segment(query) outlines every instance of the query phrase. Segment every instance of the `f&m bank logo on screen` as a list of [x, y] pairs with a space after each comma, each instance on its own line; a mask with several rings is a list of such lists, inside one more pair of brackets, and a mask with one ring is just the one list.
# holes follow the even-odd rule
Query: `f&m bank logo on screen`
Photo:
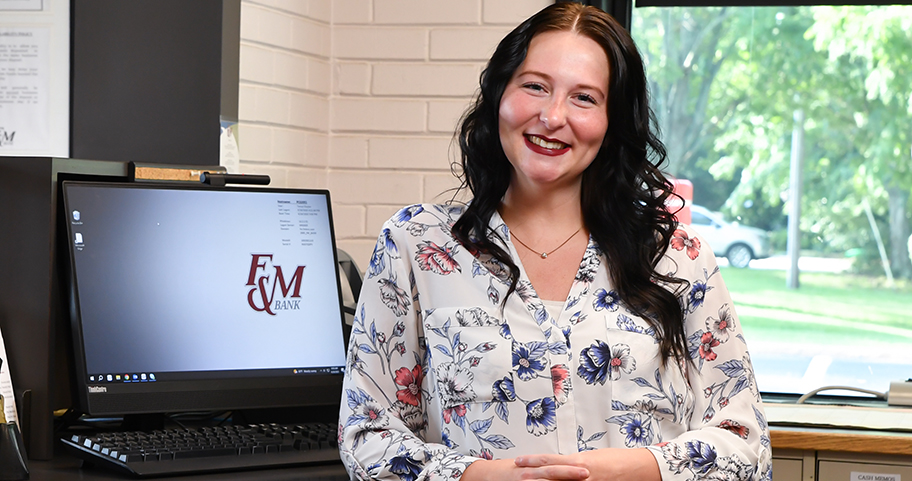
[[10, 131], [5, 129], [4, 127], [0, 126], [0, 147], [5, 146], [13, 146], [16, 133], [16, 131]]
[[[248, 304], [256, 311], [276, 315], [276, 311], [295, 310], [300, 310], [300, 294], [305, 266], [296, 266], [291, 276], [286, 280], [286, 271], [279, 265], [272, 263], [273, 254], [251, 254], [252, 258], [246, 286], [252, 286], [247, 295]], [[276, 298], [277, 292], [281, 296]]]

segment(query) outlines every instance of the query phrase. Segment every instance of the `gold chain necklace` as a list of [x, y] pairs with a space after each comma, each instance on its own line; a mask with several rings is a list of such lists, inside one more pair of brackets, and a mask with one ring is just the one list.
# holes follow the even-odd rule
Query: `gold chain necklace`
[[568, 238], [555, 248], [549, 251], [545, 252], [540, 252], [530, 247], [523, 242], [519, 238], [515, 233], [511, 232], [511, 237], [517, 241], [521, 245], [527, 249], [539, 255], [542, 259], [546, 259], [547, 257], [555, 252], [569, 242], [575, 235], [581, 231], [582, 225], [579, 229], [572, 234]]

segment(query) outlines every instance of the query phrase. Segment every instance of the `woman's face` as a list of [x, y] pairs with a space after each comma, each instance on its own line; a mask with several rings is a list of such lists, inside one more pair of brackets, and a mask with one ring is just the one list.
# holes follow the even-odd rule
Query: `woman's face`
[[600, 147], [608, 126], [607, 104], [608, 98], [609, 64], [605, 51], [590, 38], [569, 31], [549, 31], [537, 35], [531, 40], [526, 57], [507, 85], [501, 100], [499, 111], [499, 131], [502, 147], [513, 168], [511, 188], [531, 187], [537, 189], [579, 182], [581, 174], [592, 162]]

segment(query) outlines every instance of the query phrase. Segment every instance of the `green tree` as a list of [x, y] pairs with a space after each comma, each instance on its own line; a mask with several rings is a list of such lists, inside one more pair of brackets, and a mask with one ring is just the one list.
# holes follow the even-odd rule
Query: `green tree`
[[647, 58], [653, 101], [668, 148], [671, 174], [694, 180], [696, 200], [706, 191], [733, 216], [767, 229], [781, 228], [786, 221], [783, 212], [788, 198], [789, 164], [794, 111], [801, 109], [805, 114], [805, 181], [802, 199], [804, 247], [824, 251], [842, 251], [862, 245], [876, 250], [862, 206], [866, 199], [889, 228], [890, 257], [896, 274], [912, 278], [905, 239], [909, 236], [910, 144], [912, 133], [912, 44], [912, 10], [908, 7], [778, 7], [734, 8], [646, 8], [635, 17], [634, 33]]
[[712, 139], [717, 133], [716, 125], [707, 121], [711, 90], [728, 57], [736, 50], [730, 40], [733, 35], [731, 18], [735, 9], [712, 7], [699, 9], [675, 7], [668, 8], [638, 9], [634, 21], [633, 30], [647, 65], [652, 106], [657, 115], [660, 129], [668, 154], [667, 172], [676, 177], [689, 179], [695, 184], [695, 201], [716, 208], [724, 202], [735, 182], [720, 183], [699, 166], [700, 161], [712, 155]]
[[726, 126], [714, 145], [721, 158], [708, 169], [717, 177], [733, 176], [740, 169], [740, 182], [727, 201], [727, 211], [762, 227], [771, 228], [785, 225], [784, 209], [788, 200], [791, 150], [795, 111], [801, 109], [805, 115], [804, 188], [802, 199], [802, 229], [806, 234], [803, 247], [821, 250], [845, 250], [856, 245], [856, 237], [865, 230], [863, 224], [848, 226], [854, 220], [846, 217], [838, 204], [852, 192], [854, 171], [847, 160], [855, 149], [844, 129], [852, 120], [851, 115], [845, 118], [845, 109], [833, 108], [854, 90], [851, 79], [843, 79], [823, 88], [828, 62], [804, 36], [814, 21], [809, 8], [791, 7], [767, 7], [742, 10], [742, 15], [750, 18], [750, 48], [740, 50], [740, 61], [732, 63], [731, 80], [719, 86], [719, 98], [743, 99], [735, 105], [720, 105], [719, 114]]
[[853, 116], [858, 127], [856, 145], [862, 161], [858, 166], [859, 182], [868, 197], [886, 198], [889, 229], [890, 260], [894, 273], [912, 279], [912, 263], [909, 258], [907, 243], [910, 233], [909, 204], [912, 187], [912, 35], [912, 9], [904, 6], [867, 7], [819, 7], [814, 10], [815, 23], [808, 32], [808, 37], [813, 40], [817, 50], [827, 53], [831, 63], [843, 67], [839, 73], [863, 80], [863, 86], [852, 97]]

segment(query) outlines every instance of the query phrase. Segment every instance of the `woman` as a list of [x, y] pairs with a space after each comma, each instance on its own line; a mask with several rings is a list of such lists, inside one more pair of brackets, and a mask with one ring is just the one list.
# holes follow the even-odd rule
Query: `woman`
[[672, 187], [659, 170], [665, 150], [653, 133], [642, 60], [627, 33], [604, 12], [572, 2], [548, 6], [503, 38], [482, 76], [480, 95], [465, 116], [459, 134], [464, 182], [474, 196], [468, 206], [416, 205], [404, 208], [385, 224], [371, 260], [354, 325], [340, 417], [340, 451], [351, 477], [370, 479], [639, 479], [771, 479], [769, 437], [748, 354], [730, 299], [712, 254], [688, 227], [679, 226], [663, 207]]

